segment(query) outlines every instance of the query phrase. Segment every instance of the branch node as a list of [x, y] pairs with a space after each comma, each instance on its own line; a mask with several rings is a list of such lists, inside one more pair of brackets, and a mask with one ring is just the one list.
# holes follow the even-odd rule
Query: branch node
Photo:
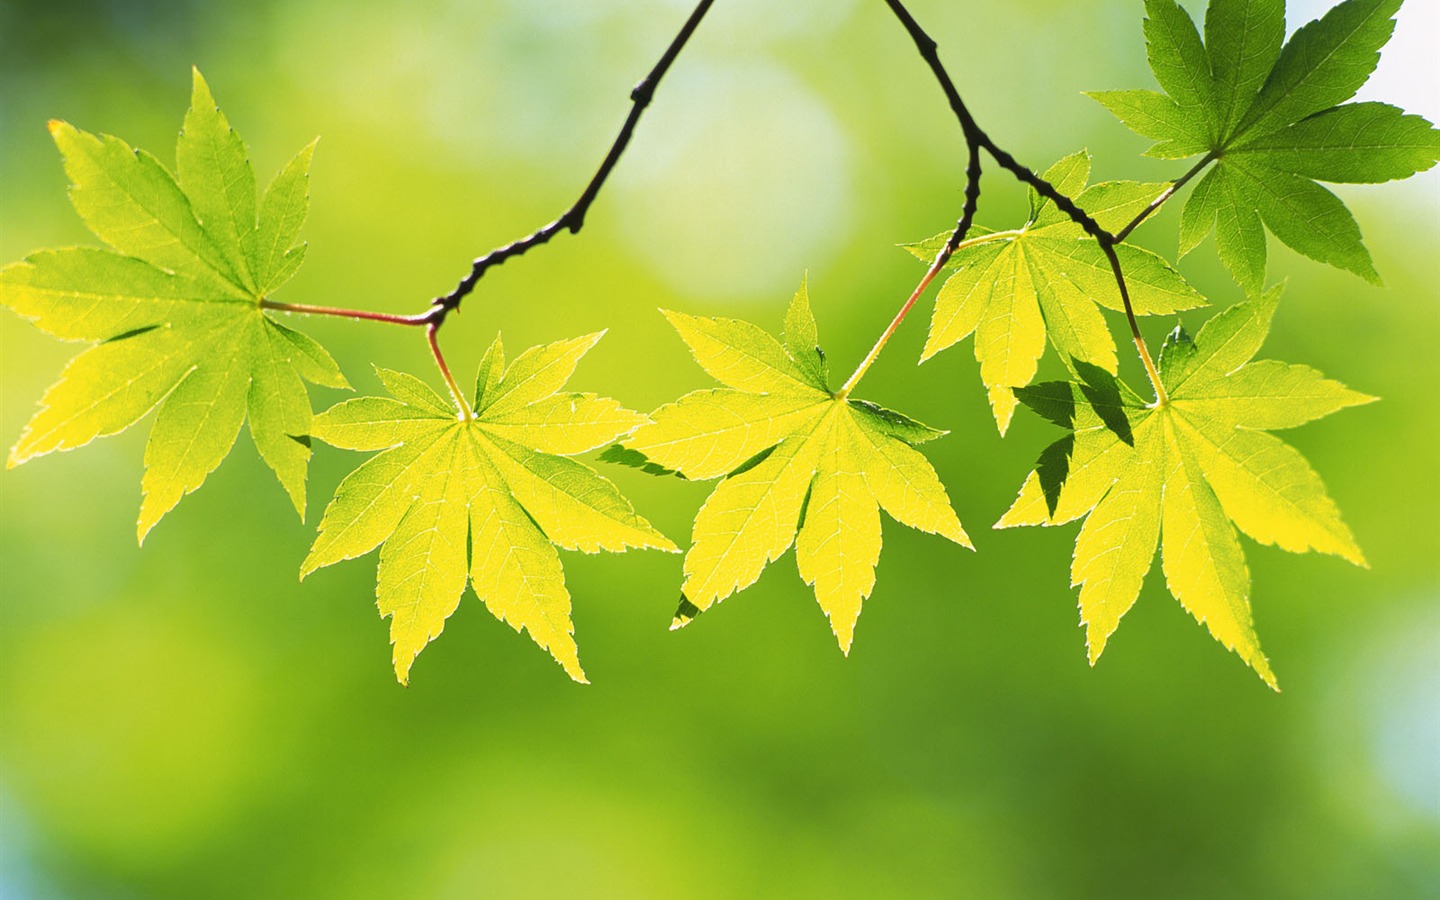
[[649, 105], [653, 97], [656, 83], [647, 77], [636, 85], [632, 90], [629, 96], [634, 105], [642, 109]]

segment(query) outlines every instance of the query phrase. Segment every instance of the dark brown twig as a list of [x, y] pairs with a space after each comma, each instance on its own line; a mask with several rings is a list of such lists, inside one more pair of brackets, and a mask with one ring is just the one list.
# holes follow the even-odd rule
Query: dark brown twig
[[471, 270], [451, 292], [434, 300], [425, 320], [438, 326], [442, 324], [448, 313], [456, 309], [490, 268], [548, 242], [561, 231], [578, 232], [583, 226], [586, 214], [626, 148], [645, 109], [651, 101], [658, 85], [693, 33], [712, 4], [713, 0], [700, 1], [654, 67], [631, 92], [632, 107], [621, 129], [600, 166], [576, 202], [556, 219], [529, 235], [497, 248], [473, 261]]
[[331, 316], [411, 326], [425, 326], [429, 347], [463, 417], [474, 417], [446, 363], [438, 343], [438, 332], [449, 313], [456, 310], [490, 268], [546, 243], [563, 230], [576, 233], [582, 228], [589, 209], [628, 145], [643, 112], [649, 105], [660, 82], [713, 4], [713, 0], [700, 1], [652, 69], [630, 92], [631, 109], [621, 129], [599, 167], [575, 203], [557, 218], [533, 233], [497, 248], [473, 261], [471, 270], [450, 293], [433, 300], [425, 312], [413, 315], [400, 315], [342, 308], [280, 303], [263, 299], [260, 305], [265, 308], [294, 313]]
[[[908, 33], [938, 82], [961, 126], [970, 154], [973, 169], [977, 149], [983, 149], [1004, 169], [1051, 202], [1099, 243], [1111, 265], [1135, 344], [1157, 396], [1157, 402], [1165, 402], [1166, 395], [1155, 365], [1140, 331], [1115, 246], [1154, 210], [1211, 160], [1209, 156], [1175, 183], [1151, 208], [1144, 211], [1118, 235], [1109, 232], [1077, 205], [1073, 199], [1059, 192], [1049, 182], [1015, 160], [1013, 156], [1001, 148], [981, 129], [968, 109], [938, 55], [938, 45], [923, 29], [900, 0], [884, 0]], [[952, 250], [964, 237], [958, 230], [945, 249]], [[967, 214], [970, 206], [970, 186], [979, 194], [977, 185], [967, 185]], [[933, 269], [938, 270], [949, 253], [942, 253]], [[914, 303], [913, 296], [904, 310]]]

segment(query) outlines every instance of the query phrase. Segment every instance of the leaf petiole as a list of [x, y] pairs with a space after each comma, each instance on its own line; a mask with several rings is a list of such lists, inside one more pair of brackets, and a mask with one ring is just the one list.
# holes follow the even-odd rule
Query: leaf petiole
[[1212, 151], [1204, 156], [1189, 170], [1171, 183], [1169, 187], [1123, 228], [1114, 234], [1114, 243], [1121, 243], [1143, 222], [1207, 166], [1216, 159], [1216, 153]]
[[476, 418], [475, 414], [468, 404], [445, 360], [438, 343], [438, 330], [441, 323], [437, 321], [433, 321], [428, 324], [427, 331], [427, 339], [437, 365], [457, 407], [462, 421], [471, 421]]
[[1113, 242], [1101, 240], [1101, 246], [1111, 266], [1132, 334], [1134, 343], [1156, 396], [1156, 406], [1164, 406], [1170, 402], [1154, 362], [1139, 328], [1120, 261]]
[[472, 421], [475, 417], [447, 364], [438, 344], [438, 330], [444, 318], [438, 307], [432, 307], [431, 311], [423, 314], [408, 316], [342, 308], [280, 303], [262, 299], [260, 306], [267, 309], [309, 315], [321, 315], [410, 326], [426, 326], [427, 340], [436, 363], [464, 421]]
[[261, 308], [306, 315], [320, 315], [411, 326], [419, 326], [432, 324], [435, 317], [430, 313], [415, 315], [401, 315], [343, 308], [284, 303], [263, 299], [259, 303]]
[[[835, 395], [837, 399], [845, 400], [876, 359], [885, 345], [901, 324], [920, 297], [942, 268], [953, 252], [948, 244], [937, 256], [907, 300], [902, 306], [861, 363]], [[998, 235], [992, 234], [960, 243], [957, 247], [993, 239]]]

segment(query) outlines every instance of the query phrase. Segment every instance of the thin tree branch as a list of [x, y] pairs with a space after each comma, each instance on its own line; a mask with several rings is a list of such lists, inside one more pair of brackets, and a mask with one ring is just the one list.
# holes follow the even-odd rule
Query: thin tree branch
[[[939, 84], [961, 126], [967, 149], [965, 200], [962, 213], [951, 236], [874, 346], [836, 395], [847, 397], [951, 256], [963, 244], [974, 221], [980, 195], [981, 151], [987, 152], [1005, 170], [1049, 200], [1099, 242], [1111, 265], [1135, 343], [1161, 403], [1166, 396], [1138, 325], [1115, 247], [1214, 158], [1208, 154], [1119, 232], [1111, 234], [1068, 197], [1001, 148], [979, 127], [939, 57], [937, 43], [924, 31], [901, 0], [885, 1], [912, 39]], [[439, 349], [437, 334], [449, 313], [457, 309], [489, 269], [545, 243], [565, 229], [575, 234], [583, 227], [586, 214], [627, 147], [659, 84], [711, 6], [714, 0], [700, 0], [653, 68], [631, 92], [631, 110], [601, 164], [575, 203], [557, 218], [536, 231], [475, 259], [469, 272], [450, 293], [436, 298], [425, 313], [408, 316], [348, 309], [261, 301], [262, 307], [288, 312], [349, 318], [412, 326], [427, 325], [427, 338], [441, 372], [463, 416], [472, 415]]]
[[1050, 183], [1019, 163], [1007, 152], [1001, 148], [981, 129], [961, 97], [953, 81], [938, 56], [938, 44], [918, 23], [901, 0], [884, 0], [912, 38], [918, 51], [931, 70], [944, 93], [965, 134], [966, 140], [984, 149], [1001, 167], [1051, 201], [1097, 240], [1113, 237], [1068, 197], [1055, 189]]
[[[884, 0], [909, 34], [939, 84], [960, 124], [973, 157], [975, 147], [983, 148], [1000, 166], [1054, 204], [1098, 242], [1110, 262], [1134, 341], [1159, 403], [1167, 402], [1167, 396], [1138, 325], [1115, 246], [1120, 240], [1082, 210], [1072, 199], [1059, 192], [1047, 181], [1016, 161], [1010, 154], [1001, 148], [981, 129], [968, 109], [938, 55], [938, 45], [918, 23], [900, 0]], [[1166, 199], [1208, 162], [1208, 157], [1179, 180], [1165, 195]], [[1150, 214], [1151, 210], [1143, 213], [1125, 229], [1126, 235]], [[956, 237], [950, 242], [957, 245], [961, 238]]]
[[439, 326], [450, 312], [456, 310], [488, 270], [535, 247], [546, 243], [563, 230], [575, 233], [582, 229], [587, 212], [626, 148], [644, 111], [651, 101], [658, 85], [689, 39], [712, 4], [714, 0], [700, 0], [676, 36], [652, 69], [630, 94], [632, 107], [621, 129], [600, 166], [576, 202], [556, 219], [529, 235], [497, 248], [473, 261], [471, 270], [450, 293], [435, 299], [425, 316], [426, 322]]

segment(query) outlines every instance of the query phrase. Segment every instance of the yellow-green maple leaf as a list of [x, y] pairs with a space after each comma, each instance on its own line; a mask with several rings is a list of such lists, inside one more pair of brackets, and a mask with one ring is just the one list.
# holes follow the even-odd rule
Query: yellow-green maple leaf
[[825, 384], [826, 367], [803, 283], [785, 318], [784, 345], [750, 322], [665, 313], [702, 367], [727, 388], [695, 391], [659, 409], [624, 444], [654, 464], [693, 479], [722, 478], [695, 518], [691, 548], [685, 556], [682, 610], [674, 627], [686, 624], [693, 615], [755, 582], [764, 568], [794, 544], [800, 575], [813, 589], [842, 650], [848, 653], [862, 604], [872, 591], [881, 544], [880, 508], [899, 522], [970, 547], [970, 543], [932, 466], [912, 445], [944, 434], [892, 411], [833, 394]]
[[528, 349], [507, 368], [498, 336], [480, 365], [473, 414], [458, 414], [454, 406], [419, 380], [401, 373], [378, 370], [392, 398], [366, 397], [343, 402], [314, 417], [312, 435], [345, 450], [381, 451], [343, 479], [323, 517], [316, 540], [301, 569], [302, 577], [323, 566], [368, 553], [381, 544], [376, 598], [382, 616], [389, 617], [395, 675], [404, 684], [416, 655], [444, 629], [468, 582], [492, 613], [548, 650], [575, 681], [586, 682], [573, 636], [571, 603], [556, 547], [593, 553], [647, 547], [679, 552], [677, 548], [638, 514], [613, 484], [582, 463], [565, 458], [610, 443], [648, 420], [642, 415], [594, 394], [559, 392], [599, 334]]
[[157, 159], [110, 136], [95, 136], [58, 121], [49, 124], [70, 178], [72, 203], [91, 231], [112, 249], [76, 248], [41, 251], [0, 271], [0, 302], [59, 339], [99, 342], [71, 360], [8, 456], [9, 467], [53, 451], [73, 449], [126, 429], [158, 406], [159, 411], [145, 451], [144, 498], [137, 527], [140, 539], [186, 494], [197, 489], [228, 453], [247, 419], [255, 444], [303, 517], [311, 408], [303, 380], [334, 387], [348, 387], [330, 355], [311, 339], [280, 324], [263, 311], [259, 302], [291, 277], [305, 254], [296, 241], [308, 207], [307, 181], [313, 143], [281, 170], [257, 204], [255, 178], [243, 147], [196, 70], [191, 104], [177, 146], [178, 182]]
[[[1000, 433], [1006, 432], [1016, 404], [1013, 389], [1031, 383], [1048, 337], [1068, 366], [1073, 359], [1116, 372], [1116, 347], [1099, 307], [1124, 310], [1111, 267], [1100, 245], [1049, 201], [1031, 190], [1029, 221], [1019, 229], [1000, 232], [983, 231], [957, 248], [945, 267], [955, 270], [938, 292], [922, 361], [974, 334], [976, 356]], [[1084, 150], [1059, 160], [1043, 176], [1108, 230], [1122, 228], [1166, 190], [1169, 185], [1128, 182], [1102, 182], [1087, 187], [1091, 158]], [[1206, 301], [1159, 255], [1126, 243], [1115, 248], [1124, 269], [1134, 311], [1140, 315], [1167, 314], [1204, 305]], [[908, 247], [928, 263], [951, 236], [947, 233]]]
[[1148, 405], [1120, 381], [1094, 367], [1081, 368], [1082, 381], [1039, 384], [1017, 391], [1020, 401], [1073, 433], [1045, 450], [998, 527], [1062, 524], [1086, 516], [1076, 543], [1071, 579], [1080, 589], [1079, 603], [1092, 665], [1136, 599], [1159, 544], [1168, 590], [1225, 646], [1235, 651], [1273, 688], [1277, 684], [1252, 625], [1249, 572], [1234, 528], [1261, 542], [1295, 552], [1318, 549], [1364, 567], [1364, 557], [1317, 474], [1294, 448], [1265, 432], [1301, 424], [1376, 399], [1351, 390], [1308, 367], [1267, 360], [1251, 361], [1267, 334], [1280, 291], [1277, 287], [1262, 297], [1238, 304], [1207, 322], [1192, 342], [1180, 328], [1167, 341], [1159, 369], [1169, 402]]

